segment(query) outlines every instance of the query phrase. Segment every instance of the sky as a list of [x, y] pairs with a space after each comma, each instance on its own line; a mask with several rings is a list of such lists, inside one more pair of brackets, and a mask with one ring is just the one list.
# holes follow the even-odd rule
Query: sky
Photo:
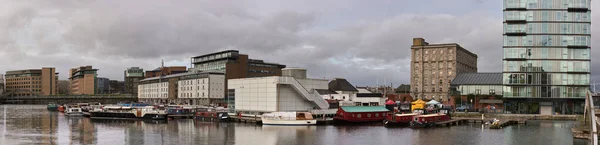
[[[153, 0], [93, 0], [89, 1], [71, 0], [50, 1], [46, 0], [0, 0], [0, 68], [0, 72], [47, 67], [55, 67], [60, 74], [59, 79], [66, 80], [70, 68], [87, 65], [99, 69], [98, 76], [123, 81], [123, 71], [129, 67], [141, 67], [148, 71], [159, 67], [163, 59], [167, 65], [184, 65], [190, 67], [190, 57], [223, 50], [235, 49], [253, 58], [307, 69], [309, 77], [330, 79], [335, 78], [345, 78], [355, 85], [362, 86], [410, 84], [410, 46], [414, 37], [423, 37], [430, 43], [456, 43], [478, 55], [478, 72], [502, 72], [502, 0], [494, 0], [316, 0], [181, 0], [175, 1]], [[600, 79], [596, 73], [600, 68], [597, 59], [592, 59], [592, 81]], [[600, 37], [594, 37], [600, 29], [592, 29], [592, 47], [596, 46]], [[600, 20], [600, 15], [592, 11], [593, 24]], [[600, 3], [592, 0], [592, 7], [597, 7]], [[599, 51], [592, 51], [592, 56], [598, 56]]]

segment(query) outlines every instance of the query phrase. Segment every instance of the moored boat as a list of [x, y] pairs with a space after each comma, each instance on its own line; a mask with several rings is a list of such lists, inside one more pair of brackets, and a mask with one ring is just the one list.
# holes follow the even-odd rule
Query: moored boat
[[334, 118], [335, 121], [350, 122], [356, 122], [354, 123], [363, 122], [380, 122], [384, 120], [390, 110], [387, 109], [383, 106], [343, 106], [339, 107], [335, 117]]
[[64, 114], [67, 116], [82, 116], [84, 115], [82, 109], [79, 107], [69, 107], [65, 110]]
[[388, 115], [384, 121], [384, 126], [388, 127], [389, 126], [408, 126], [413, 119], [413, 117], [420, 115], [419, 113], [410, 113], [406, 114], [388, 114]]
[[197, 120], [202, 120], [221, 121], [228, 121], [229, 119], [228, 111], [224, 108], [201, 108], [196, 110], [194, 117]]
[[297, 125], [316, 125], [317, 121], [313, 118], [311, 113], [307, 112], [273, 112], [271, 113], [266, 113], [261, 116], [262, 124], [265, 125], [288, 125], [292, 126]]
[[143, 119], [160, 120], [167, 119], [167, 113], [163, 110], [158, 110], [153, 107], [154, 106], [139, 107], [139, 108], [119, 106], [105, 106], [102, 110], [98, 111], [91, 111], [90, 114], [90, 118], [95, 119]]
[[412, 121], [410, 123], [410, 127], [415, 128], [431, 127], [435, 126], [437, 122], [447, 121], [450, 120], [450, 116], [447, 114], [430, 114], [426, 115], [422, 115], [414, 116]]
[[47, 109], [51, 111], [58, 111], [59, 105], [55, 103], [51, 102], [47, 105]]

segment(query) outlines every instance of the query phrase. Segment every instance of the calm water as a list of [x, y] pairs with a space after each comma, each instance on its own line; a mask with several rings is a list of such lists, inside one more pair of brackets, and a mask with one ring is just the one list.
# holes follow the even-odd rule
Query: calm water
[[491, 130], [484, 128], [479, 124], [473, 124], [444, 128], [421, 129], [399, 128], [385, 128], [379, 125], [365, 126], [326, 126], [292, 127], [273, 126], [265, 127], [250, 124], [232, 123], [218, 123], [195, 121], [190, 119], [169, 121], [165, 123], [119, 120], [92, 120], [81, 117], [65, 117], [60, 113], [47, 111], [44, 105], [0, 105], [0, 145], [23, 144], [46, 144], [50, 145], [83, 144], [115, 145], [124, 144], [147, 144], [151, 145], [170, 144], [185, 145], [189, 144], [208, 145], [316, 145], [320, 144], [331, 145], [339, 144], [348, 145], [352, 144], [365, 145], [391, 144], [398, 145], [410, 144], [421, 145], [440, 145], [453, 144], [460, 145], [483, 144], [487, 145], [520, 144], [542, 144], [547, 145], [586, 144], [581, 140], [573, 140], [570, 129], [575, 123], [568, 121], [531, 121], [526, 125], [513, 126], [499, 130]]

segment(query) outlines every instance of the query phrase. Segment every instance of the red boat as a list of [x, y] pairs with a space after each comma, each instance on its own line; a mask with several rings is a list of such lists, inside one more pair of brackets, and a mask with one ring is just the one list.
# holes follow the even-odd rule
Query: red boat
[[411, 113], [407, 114], [388, 114], [386, 118], [386, 120], [384, 120], [384, 126], [388, 127], [389, 126], [396, 126], [394, 125], [401, 126], [406, 126], [410, 124], [410, 122], [414, 119], [412, 118], [421, 114], [418, 113]]
[[436, 114], [422, 115], [414, 116], [412, 121], [410, 123], [410, 127], [416, 128], [429, 127], [435, 126], [437, 122], [447, 121], [451, 119], [449, 115], [440, 113], [441, 114]]
[[343, 106], [339, 107], [335, 117], [334, 118], [335, 121], [350, 122], [376, 122], [383, 121], [386, 117], [388, 113], [389, 112], [391, 112], [383, 106]]

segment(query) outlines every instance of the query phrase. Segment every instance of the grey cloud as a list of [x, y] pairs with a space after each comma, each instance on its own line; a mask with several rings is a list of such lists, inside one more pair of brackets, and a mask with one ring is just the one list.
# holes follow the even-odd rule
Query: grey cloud
[[309, 69], [309, 75], [318, 78], [346, 77], [356, 85], [375, 85], [378, 77], [382, 85], [385, 78], [388, 83], [409, 83], [409, 62], [411, 41], [413, 37], [422, 37], [433, 43], [458, 43], [469, 50], [479, 55], [479, 71], [501, 71], [502, 63], [502, 18], [485, 13], [474, 12], [466, 15], [436, 14], [398, 14], [380, 19], [357, 18], [343, 21], [350, 22], [324, 27], [320, 25], [326, 19], [341, 15], [335, 10], [357, 5], [347, 4], [343, 1], [327, 2], [337, 6], [328, 9], [316, 1], [309, 2], [299, 1], [297, 8], [287, 5], [283, 8], [270, 2], [257, 4], [252, 1], [201, 1], [64, 1], [56, 2], [40, 1], [8, 2], [0, 7], [8, 9], [6, 13], [0, 14], [0, 29], [0, 33], [9, 35], [0, 35], [0, 61], [10, 65], [0, 65], [0, 71], [16, 69], [37, 68], [45, 66], [55, 66], [62, 73], [61, 78], [65, 79], [68, 68], [84, 65], [92, 65], [99, 70], [100, 76], [116, 79], [122, 79], [124, 69], [131, 66], [138, 66], [148, 69], [155, 69], [160, 63], [160, 59], [177, 64], [188, 63], [190, 57], [225, 49], [234, 48], [255, 58], [286, 64], [291, 67], [304, 67]]

